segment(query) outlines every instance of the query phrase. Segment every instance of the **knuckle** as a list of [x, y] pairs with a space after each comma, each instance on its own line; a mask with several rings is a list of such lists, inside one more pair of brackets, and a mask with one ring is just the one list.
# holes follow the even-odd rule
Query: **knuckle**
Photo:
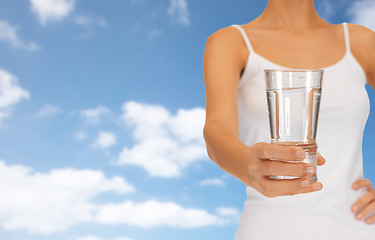
[[265, 144], [267, 143], [264, 142], [258, 142], [253, 145], [255, 148], [263, 149]]
[[302, 166], [300, 167], [299, 168], [299, 172], [298, 170], [299, 176], [297, 177], [302, 177], [307, 175], [308, 174], [307, 171], [307, 167]]
[[277, 196], [278, 195], [274, 192], [272, 188], [272, 184], [270, 183], [266, 183], [264, 187], [264, 192], [266, 193], [263, 195], [269, 198], [273, 198]]
[[249, 168], [248, 171], [248, 179], [249, 185], [253, 185], [256, 181], [257, 179], [257, 175], [255, 171]]
[[371, 222], [370, 224], [374, 224], [375, 219], [375, 215], [373, 215], [370, 217], [368, 218], [372, 221]]
[[256, 155], [260, 156], [264, 155], [265, 150], [265, 146], [267, 144], [264, 142], [259, 142], [253, 145], [253, 146], [256, 150]]
[[360, 207], [361, 207], [365, 204], [363, 200], [358, 200], [356, 204], [357, 205]]
[[270, 174], [274, 173], [274, 166], [273, 162], [269, 161], [264, 161], [263, 164], [263, 168], [262, 166], [264, 173], [266, 173], [268, 175], [272, 175]]
[[250, 176], [253, 176], [254, 175], [256, 171], [255, 172], [256, 167], [255, 169], [256, 164], [248, 164], [247, 167], [247, 171]]
[[302, 177], [306, 175], [306, 168], [304, 164], [302, 163], [288, 163], [289, 175], [298, 177]]
[[258, 184], [259, 186], [262, 192], [262, 193], [266, 193], [266, 189], [267, 189], [265, 181], [261, 180], [258, 182]]
[[306, 171], [306, 166], [305, 168], [304, 164], [297, 163], [293, 163], [293, 165], [291, 165], [291, 169], [293, 170], [294, 175], [296, 175], [298, 177], [304, 176]]
[[291, 157], [294, 157], [296, 154], [298, 150], [296, 147], [292, 147], [288, 148], [287, 154]]
[[372, 211], [369, 205], [368, 207], [364, 207], [362, 211], [361, 209], [361, 212], [363, 215], [367, 215]]
[[263, 188], [261, 194], [262, 192], [262, 196], [263, 194], [265, 197], [269, 197], [268, 191], [267, 193]]
[[276, 195], [268, 190], [264, 190], [264, 194], [263, 195], [268, 198], [275, 198], [276, 196]]
[[261, 190], [261, 192], [264, 196], [268, 197], [270, 192], [269, 191], [269, 184], [266, 182], [268, 181], [262, 180], [260, 181], [259, 182], [259, 186]]
[[270, 145], [269, 145], [265, 143], [264, 144], [262, 148], [262, 153], [264, 157], [268, 159], [269, 157]]

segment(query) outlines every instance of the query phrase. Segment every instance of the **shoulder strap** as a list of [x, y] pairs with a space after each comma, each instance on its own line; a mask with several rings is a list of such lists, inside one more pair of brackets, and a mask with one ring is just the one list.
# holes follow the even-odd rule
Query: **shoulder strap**
[[346, 22], [344, 22], [343, 25], [345, 40], [346, 51], [348, 51], [349, 53], [350, 49], [350, 43], [349, 34], [348, 27]]
[[254, 52], [253, 48], [252, 47], [248, 37], [246, 33], [242, 27], [238, 25], [231, 25], [234, 27], [239, 30], [243, 38], [250, 53]]

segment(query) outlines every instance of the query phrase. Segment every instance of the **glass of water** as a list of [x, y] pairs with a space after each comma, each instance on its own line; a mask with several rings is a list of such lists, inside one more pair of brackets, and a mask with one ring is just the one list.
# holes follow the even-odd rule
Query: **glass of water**
[[[267, 89], [267, 95], [271, 136], [271, 143], [289, 146], [297, 146], [302, 148], [307, 153], [304, 162], [312, 164], [315, 169], [315, 174], [310, 177], [311, 183], [317, 182], [317, 151], [316, 136], [319, 112], [321, 91], [321, 86], [323, 74], [323, 70], [265, 70]], [[297, 177], [287, 176], [269, 176], [273, 179], [292, 179]]]

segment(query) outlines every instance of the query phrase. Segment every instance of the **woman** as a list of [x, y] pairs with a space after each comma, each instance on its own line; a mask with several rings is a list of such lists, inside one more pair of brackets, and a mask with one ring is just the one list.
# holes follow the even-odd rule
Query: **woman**
[[[375, 33], [362, 26], [351, 24], [332, 25], [321, 19], [315, 10], [313, 0], [269, 0], [267, 8], [256, 20], [242, 26], [232, 26], [219, 30], [210, 36], [206, 45], [204, 60], [204, 74], [206, 90], [206, 121], [204, 132], [208, 153], [211, 159], [224, 170], [242, 181], [247, 187], [247, 198], [236, 235], [237, 240], [280, 239], [344, 239], [371, 240], [375, 239], [375, 215], [370, 216], [375, 209], [375, 191], [368, 180], [363, 179], [362, 158], [362, 139], [364, 127], [369, 113], [369, 102], [365, 87], [366, 83], [375, 88]], [[325, 69], [324, 73], [318, 129], [317, 133], [318, 157], [318, 178], [320, 182], [310, 184], [308, 176], [312, 176], [311, 165], [301, 162], [297, 164], [270, 160], [275, 159], [298, 161], [304, 159], [305, 153], [301, 148], [272, 145], [268, 144], [270, 136], [264, 74], [264, 69]], [[295, 176], [299, 178], [289, 180], [273, 180], [267, 177], [280, 175]]]

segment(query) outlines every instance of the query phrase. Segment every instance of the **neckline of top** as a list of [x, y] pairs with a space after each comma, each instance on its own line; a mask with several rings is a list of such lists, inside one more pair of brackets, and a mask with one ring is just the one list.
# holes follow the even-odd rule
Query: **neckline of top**
[[336, 62], [325, 67], [311, 69], [305, 68], [293, 68], [281, 65], [274, 62], [268, 59], [254, 51], [250, 56], [250, 53], [249, 56], [250, 59], [251, 55], [256, 55], [257, 56], [265, 61], [266, 61], [272, 64], [284, 69], [299, 70], [303, 69], [308, 70], [313, 70], [320, 69], [325, 70], [333, 67], [339, 64], [345, 60], [349, 54], [351, 52], [347, 51], [346, 51], [343, 57], [342, 57], [337, 61]]
[[[237, 28], [241, 33], [245, 41], [249, 51], [248, 62], [250, 59], [251, 55], [255, 55], [268, 62], [281, 68], [283, 68], [295, 70], [300, 70], [303, 68], [292, 68], [281, 65], [276, 63], [257, 53], [253, 48], [249, 38], [247, 34], [241, 25], [231, 25]], [[325, 70], [333, 67], [339, 64], [345, 60], [349, 54], [351, 54], [350, 44], [349, 35], [347, 24], [346, 21], [339, 25], [342, 25], [344, 33], [345, 49], [345, 54], [336, 62], [325, 67], [310, 69], [304, 69], [307, 70], [311, 70], [320, 69]]]

